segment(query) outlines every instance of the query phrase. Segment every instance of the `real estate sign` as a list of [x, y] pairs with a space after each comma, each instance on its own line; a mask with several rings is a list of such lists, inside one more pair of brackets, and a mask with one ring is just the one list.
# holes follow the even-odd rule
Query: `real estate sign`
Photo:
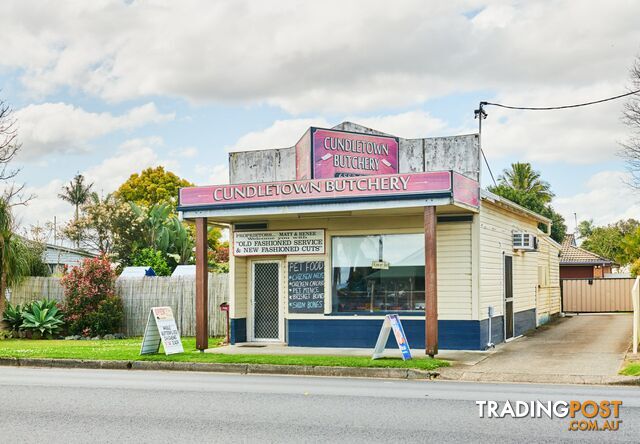
[[410, 348], [402, 324], [398, 315], [396, 314], [387, 314], [385, 317], [374, 351], [372, 359], [377, 359], [382, 357], [390, 332], [393, 331], [398, 347], [401, 351], [403, 360], [407, 360], [412, 358]]
[[180, 336], [173, 314], [171, 307], [153, 307], [150, 311], [144, 334], [140, 355], [157, 353], [162, 342], [166, 355], [183, 353], [184, 351]]

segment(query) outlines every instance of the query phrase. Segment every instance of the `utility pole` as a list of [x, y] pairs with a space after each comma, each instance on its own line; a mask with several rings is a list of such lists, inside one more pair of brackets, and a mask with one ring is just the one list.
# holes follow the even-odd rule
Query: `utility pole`
[[479, 103], [478, 109], [474, 110], [474, 119], [478, 119], [479, 148], [483, 159], [486, 165], [494, 185], [498, 186], [497, 185], [496, 181], [490, 168], [482, 147], [482, 121], [487, 118], [487, 114], [484, 110], [484, 106], [488, 103], [483, 101]]

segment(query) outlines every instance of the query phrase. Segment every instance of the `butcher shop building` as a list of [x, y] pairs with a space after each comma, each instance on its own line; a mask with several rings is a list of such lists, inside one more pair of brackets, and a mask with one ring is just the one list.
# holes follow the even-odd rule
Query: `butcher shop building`
[[549, 238], [551, 220], [479, 188], [480, 151], [478, 134], [408, 140], [345, 121], [330, 129], [310, 127], [293, 147], [229, 153], [230, 184], [181, 188], [179, 207], [182, 217], [196, 224], [196, 294], [197, 348], [206, 349], [208, 314], [206, 232], [208, 225], [227, 227], [230, 240], [230, 337], [232, 343], [267, 342], [309, 347], [374, 347], [385, 315], [399, 314], [411, 348], [436, 355], [438, 348], [478, 350], [514, 338], [545, 322], [560, 311], [559, 245]]

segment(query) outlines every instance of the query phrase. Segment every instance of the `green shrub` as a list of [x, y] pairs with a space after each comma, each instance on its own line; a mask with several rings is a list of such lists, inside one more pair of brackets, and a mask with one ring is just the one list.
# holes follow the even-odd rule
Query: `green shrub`
[[63, 315], [59, 310], [55, 301], [42, 300], [40, 301], [35, 301], [25, 307], [22, 312], [23, 322], [20, 326], [22, 330], [36, 334], [36, 336], [46, 336], [50, 338], [61, 332], [64, 324]]
[[132, 266], [144, 266], [153, 268], [157, 276], [169, 276], [175, 268], [176, 261], [172, 258], [171, 259], [172, 264], [169, 264], [169, 259], [161, 251], [150, 248], [143, 248], [135, 253], [132, 259]]
[[65, 296], [65, 311], [69, 334], [81, 334], [85, 336], [92, 336], [118, 332], [124, 314], [121, 301], [115, 294], [115, 274], [108, 259], [105, 257], [101, 258], [84, 259], [80, 266], [72, 268], [61, 280]]
[[14, 306], [8, 302], [3, 313], [3, 320], [8, 323], [13, 331], [18, 331], [20, 327], [23, 322], [23, 309], [20, 304]]
[[640, 273], [640, 259], [636, 259], [632, 264], [630, 268], [630, 273], [631, 277], [637, 277]]
[[124, 318], [124, 310], [122, 300], [117, 296], [109, 296], [100, 302], [96, 310], [88, 315], [88, 320], [91, 325], [91, 330], [93, 334], [102, 335], [114, 333], [119, 331]]

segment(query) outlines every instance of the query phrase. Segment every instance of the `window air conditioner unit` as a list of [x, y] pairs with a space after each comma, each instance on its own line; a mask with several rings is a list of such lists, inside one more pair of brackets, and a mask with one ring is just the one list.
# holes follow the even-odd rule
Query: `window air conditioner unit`
[[538, 246], [537, 238], [533, 234], [522, 232], [513, 232], [513, 249], [516, 250], [533, 251], [537, 250]]

